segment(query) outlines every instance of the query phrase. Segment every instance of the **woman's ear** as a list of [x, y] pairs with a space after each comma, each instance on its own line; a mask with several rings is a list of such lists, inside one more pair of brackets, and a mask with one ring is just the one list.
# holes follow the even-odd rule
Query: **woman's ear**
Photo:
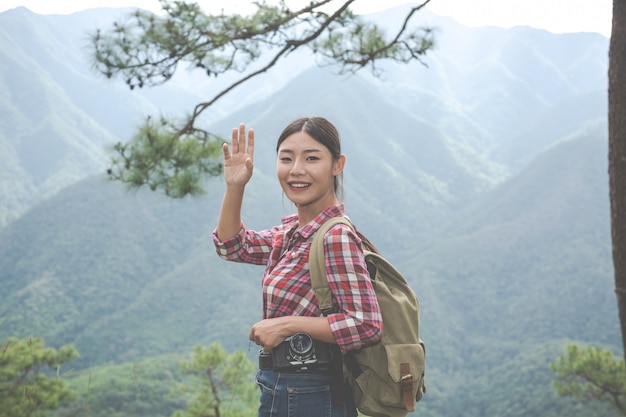
[[343, 170], [345, 165], [345, 159], [346, 161], [345, 155], [341, 154], [339, 158], [334, 161], [333, 166], [333, 176], [336, 176], [342, 173]]

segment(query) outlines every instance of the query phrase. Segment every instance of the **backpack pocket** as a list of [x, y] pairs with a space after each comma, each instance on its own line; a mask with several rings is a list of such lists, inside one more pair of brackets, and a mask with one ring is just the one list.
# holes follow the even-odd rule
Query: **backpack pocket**
[[[355, 403], [362, 414], [373, 416], [404, 416], [413, 409], [415, 402], [421, 398], [423, 392], [425, 355], [424, 346], [420, 344], [407, 344], [375, 345], [362, 350], [356, 354], [356, 359], [360, 366], [362, 372], [352, 383], [353, 392]], [[403, 390], [411, 390], [406, 395]]]
[[416, 402], [420, 400], [423, 393], [423, 389], [425, 369], [425, 352], [423, 343], [418, 344], [404, 344], [386, 345], [385, 348], [387, 354], [388, 364], [388, 372], [394, 383], [402, 385], [404, 383], [411, 384], [412, 396]]

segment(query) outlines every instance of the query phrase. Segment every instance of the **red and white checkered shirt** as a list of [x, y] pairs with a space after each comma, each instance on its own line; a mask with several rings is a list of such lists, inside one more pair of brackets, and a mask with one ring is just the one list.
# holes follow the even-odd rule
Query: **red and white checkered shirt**
[[[247, 230], [242, 223], [240, 233], [227, 241], [219, 241], [215, 230], [213, 236], [218, 256], [227, 260], [267, 266], [262, 278], [263, 294], [263, 318], [271, 318], [289, 315], [310, 316], [322, 316], [317, 300], [312, 292], [308, 261], [310, 249], [314, 234], [324, 222], [330, 218], [343, 215], [343, 205], [336, 205], [327, 209], [298, 231], [298, 214], [284, 217], [281, 225], [260, 232]], [[382, 332], [382, 318], [375, 294], [370, 281], [359, 238], [347, 225], [337, 224], [330, 229], [324, 240], [326, 271], [333, 298], [334, 310], [328, 317], [331, 330], [342, 352], [358, 349], [378, 341]]]

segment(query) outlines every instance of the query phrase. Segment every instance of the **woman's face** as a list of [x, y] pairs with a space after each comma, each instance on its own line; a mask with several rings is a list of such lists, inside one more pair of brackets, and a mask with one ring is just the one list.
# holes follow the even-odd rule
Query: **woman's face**
[[327, 148], [304, 131], [300, 131], [289, 136], [279, 145], [277, 160], [277, 175], [282, 188], [287, 197], [297, 206], [299, 211], [308, 210], [311, 216], [315, 216], [328, 207], [337, 203], [334, 187], [334, 177], [342, 172], [345, 160], [343, 155], [338, 159], [334, 161], [330, 152]]

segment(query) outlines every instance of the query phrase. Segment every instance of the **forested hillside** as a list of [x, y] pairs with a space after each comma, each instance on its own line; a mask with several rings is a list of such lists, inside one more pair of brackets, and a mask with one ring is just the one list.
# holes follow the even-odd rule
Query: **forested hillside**
[[[262, 88], [263, 79], [239, 92], [230, 112], [220, 108], [220, 117], [209, 121], [212, 130], [226, 136], [232, 127], [243, 121], [256, 130], [255, 175], [245, 196], [244, 221], [251, 228], [268, 228], [293, 211], [274, 177], [275, 140], [285, 124], [297, 116], [315, 114], [330, 118], [340, 130], [347, 160], [345, 180], [347, 212], [356, 224], [407, 277], [422, 303], [422, 335], [427, 345], [427, 393], [415, 414], [427, 416], [610, 416], [610, 409], [576, 405], [553, 394], [549, 365], [570, 341], [620, 349], [610, 250], [606, 117], [606, 39], [596, 34], [556, 35], [531, 29], [468, 28], [427, 13], [422, 19], [441, 28], [438, 49], [427, 58], [428, 67], [385, 65], [382, 79], [367, 73], [341, 77], [301, 56], [277, 69], [292, 75]], [[128, 137], [142, 116], [164, 109], [186, 113], [197, 97], [184, 87], [192, 75], [184, 75], [167, 88], [137, 93], [125, 90], [122, 82], [106, 81], [91, 75], [81, 36], [93, 26], [107, 24], [119, 11], [106, 9], [69, 16], [38, 16], [23, 8], [0, 14], [0, 140], [2, 169], [0, 241], [0, 338], [39, 336], [52, 346], [73, 343], [82, 356], [74, 363], [79, 381], [96, 374], [98, 404], [120, 403], [121, 416], [168, 416], [181, 401], [165, 397], [166, 387], [179, 380], [173, 363], [197, 344], [207, 345], [218, 339], [228, 350], [245, 350], [254, 358], [247, 341], [249, 326], [260, 318], [260, 268], [223, 262], [214, 253], [211, 237], [221, 197], [222, 179], [208, 181], [209, 196], [172, 200], [150, 191], [129, 192], [104, 177], [108, 143]], [[165, 359], [168, 372], [147, 372], [159, 387], [131, 396], [132, 384], [102, 382], [123, 380], [134, 366], [152, 368]], [[374, 16], [383, 22], [402, 12], [401, 8]], [[213, 88], [201, 83], [200, 95]], [[92, 410], [92, 416], [106, 415], [105, 410]]]

